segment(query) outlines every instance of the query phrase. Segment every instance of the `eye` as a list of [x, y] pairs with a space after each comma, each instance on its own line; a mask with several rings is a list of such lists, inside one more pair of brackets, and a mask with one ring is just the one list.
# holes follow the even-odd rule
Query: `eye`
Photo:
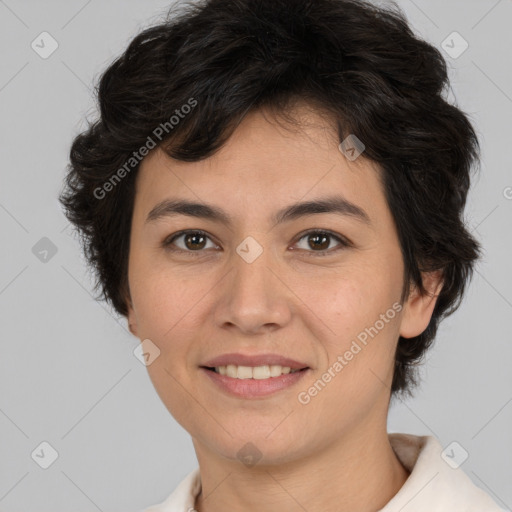
[[[352, 246], [352, 243], [346, 238], [326, 230], [313, 229], [303, 233], [298, 240], [299, 242], [304, 239], [308, 240], [306, 247], [298, 247], [299, 249], [310, 253], [315, 256], [327, 256], [344, 248]], [[211, 241], [211, 239], [203, 230], [184, 230], [168, 237], [162, 242], [162, 247], [169, 251], [195, 253], [199, 256], [203, 249], [218, 249], [219, 247]], [[329, 248], [332, 240], [338, 241], [338, 248], [333, 250]], [[210, 240], [210, 246], [207, 245]]]
[[[166, 250], [188, 252], [200, 252], [204, 249], [211, 248], [218, 248], [212, 241], [212, 245], [209, 248], [206, 241], [211, 239], [206, 233], [200, 230], [187, 230], [179, 232], [174, 235], [172, 235], [163, 241], [162, 245]], [[177, 244], [176, 241], [181, 239], [181, 244]], [[176, 250], [173, 245], [177, 246]]]
[[[308, 231], [299, 238], [299, 242], [304, 239], [308, 240], [306, 243], [306, 247], [298, 247], [302, 250], [305, 250], [315, 256], [327, 256], [332, 253], [350, 246], [352, 245], [348, 239], [334, 234], [329, 231], [315, 229]], [[338, 248], [329, 251], [330, 241], [333, 239], [339, 242]]]

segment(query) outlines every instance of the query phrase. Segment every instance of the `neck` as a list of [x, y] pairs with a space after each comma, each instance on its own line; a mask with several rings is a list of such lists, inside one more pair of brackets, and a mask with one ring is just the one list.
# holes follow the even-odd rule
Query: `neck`
[[195, 441], [200, 468], [202, 488], [195, 505], [196, 512], [218, 512], [228, 510], [235, 512], [248, 512], [255, 511], [281, 512], [285, 510], [306, 510], [310, 512], [376, 512], [385, 506], [402, 487], [409, 475], [396, 456], [390, 445], [386, 429], [382, 428], [379, 435], [365, 429], [341, 437], [324, 448], [298, 460], [277, 465], [266, 464], [247, 467], [240, 463], [218, 458], [201, 450]]

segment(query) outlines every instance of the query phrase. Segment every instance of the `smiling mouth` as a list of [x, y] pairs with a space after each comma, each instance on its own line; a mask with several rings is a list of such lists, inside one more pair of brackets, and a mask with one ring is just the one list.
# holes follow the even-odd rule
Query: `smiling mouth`
[[308, 369], [308, 367], [300, 369], [292, 369], [289, 367], [277, 365], [265, 365], [253, 367], [249, 366], [227, 365], [228, 366], [210, 367], [203, 366], [203, 368], [221, 375], [235, 379], [251, 379], [260, 380], [276, 378], [286, 374], [301, 372]]

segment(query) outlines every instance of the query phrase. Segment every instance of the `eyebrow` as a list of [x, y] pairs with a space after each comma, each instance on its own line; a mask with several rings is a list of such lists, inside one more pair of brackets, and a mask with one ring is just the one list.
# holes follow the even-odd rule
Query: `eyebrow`
[[[371, 227], [371, 221], [367, 213], [360, 207], [340, 196], [331, 196], [314, 200], [292, 204], [276, 212], [270, 219], [274, 225], [281, 224], [307, 215], [325, 213], [333, 213], [354, 218]], [[178, 215], [183, 215], [210, 220], [232, 226], [232, 219], [225, 211], [218, 207], [204, 203], [198, 203], [180, 199], [165, 199], [152, 208], [146, 218], [145, 223], [150, 223], [162, 218]]]

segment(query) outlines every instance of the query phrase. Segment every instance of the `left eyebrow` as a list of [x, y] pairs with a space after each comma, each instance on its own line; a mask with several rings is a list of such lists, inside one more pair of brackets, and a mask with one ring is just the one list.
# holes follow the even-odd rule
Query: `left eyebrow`
[[[333, 213], [351, 217], [371, 227], [371, 221], [368, 215], [362, 208], [340, 196], [331, 196], [314, 200], [292, 204], [276, 212], [270, 219], [273, 225], [282, 223], [308, 215], [324, 213]], [[204, 203], [198, 203], [179, 199], [165, 199], [152, 208], [146, 218], [145, 223], [153, 222], [161, 218], [182, 215], [206, 219], [232, 226], [233, 220], [225, 211], [218, 207]]]

